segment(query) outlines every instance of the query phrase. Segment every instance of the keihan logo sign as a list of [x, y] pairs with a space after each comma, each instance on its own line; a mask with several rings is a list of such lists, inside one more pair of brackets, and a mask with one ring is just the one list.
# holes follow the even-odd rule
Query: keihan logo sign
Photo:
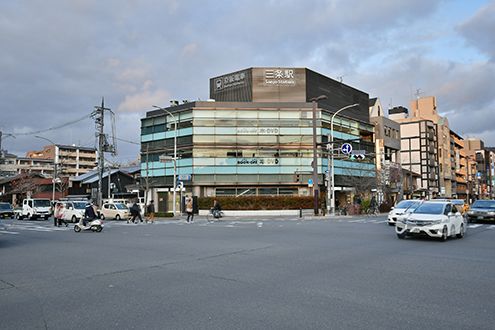
[[239, 72], [237, 73], [231, 74], [224, 76], [215, 79], [215, 89], [218, 90], [244, 85], [246, 76], [246, 72]]
[[296, 81], [294, 75], [294, 69], [265, 69], [265, 85], [292, 86], [296, 85]]

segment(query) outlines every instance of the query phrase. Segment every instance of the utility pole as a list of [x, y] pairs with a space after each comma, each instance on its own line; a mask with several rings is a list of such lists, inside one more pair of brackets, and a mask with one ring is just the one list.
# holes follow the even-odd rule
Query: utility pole
[[91, 115], [95, 120], [96, 135], [98, 142], [98, 148], [97, 152], [98, 156], [98, 182], [97, 199], [97, 203], [98, 207], [102, 207], [102, 179], [104, 168], [104, 152], [115, 152], [115, 146], [108, 144], [106, 137], [104, 133], [104, 111], [111, 111], [111, 109], [104, 107], [104, 98], [102, 98], [101, 106], [94, 106], [95, 110]]

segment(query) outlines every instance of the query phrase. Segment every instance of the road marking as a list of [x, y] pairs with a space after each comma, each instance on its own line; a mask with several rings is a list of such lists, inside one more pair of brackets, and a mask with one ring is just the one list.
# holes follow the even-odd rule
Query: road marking
[[473, 225], [469, 225], [468, 228], [474, 228], [472, 229], [477, 228], [482, 226], [482, 224], [471, 224]]
[[351, 220], [347, 222], [354, 223], [358, 222], [362, 223], [366, 221], [366, 219], [360, 219], [356, 220]]
[[0, 230], [0, 233], [3, 234], [7, 234], [16, 235], [20, 233], [16, 232], [8, 231]]
[[491, 225], [487, 228], [490, 229], [495, 229], [495, 225]]

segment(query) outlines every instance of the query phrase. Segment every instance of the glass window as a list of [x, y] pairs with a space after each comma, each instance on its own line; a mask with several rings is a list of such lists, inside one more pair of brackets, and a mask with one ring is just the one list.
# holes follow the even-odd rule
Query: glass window
[[259, 195], [277, 195], [277, 188], [259, 188], [258, 191]]

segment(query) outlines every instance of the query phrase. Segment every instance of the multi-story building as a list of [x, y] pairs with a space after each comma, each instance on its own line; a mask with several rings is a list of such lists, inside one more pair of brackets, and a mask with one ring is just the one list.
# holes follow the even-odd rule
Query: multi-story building
[[401, 175], [402, 177], [400, 162], [400, 124], [386, 117], [379, 99], [373, 97], [370, 101], [370, 121], [375, 127], [375, 160], [377, 172], [377, 187], [380, 201], [386, 200], [394, 204], [397, 199], [397, 195], [401, 194]]
[[468, 188], [471, 199], [475, 199], [490, 198], [493, 194], [493, 184], [492, 186], [493, 178], [492, 174], [493, 160], [493, 156], [491, 155], [490, 148], [485, 148], [484, 143], [482, 140], [474, 138], [469, 138], [465, 140], [466, 156], [470, 163], [469, 170], [469, 181]]
[[454, 197], [462, 199], [467, 200], [467, 162], [466, 153], [464, 149], [464, 139], [458, 134], [451, 130], [450, 132], [451, 140], [451, 149], [453, 152], [453, 159], [451, 162], [453, 173], [452, 175], [456, 178], [455, 184], [453, 187], [453, 192], [452, 197]]
[[[147, 181], [150, 191], [160, 210], [170, 210], [174, 167], [173, 162], [160, 163], [159, 158], [162, 154], [170, 158], [174, 153], [174, 137], [176, 137], [178, 157], [176, 173], [188, 191], [197, 196], [244, 195], [311, 195], [311, 186], [313, 154], [313, 108], [312, 99], [324, 95], [328, 98], [317, 101], [315, 124], [317, 144], [317, 167], [318, 180], [323, 191], [324, 175], [329, 166], [326, 148], [329, 141], [332, 114], [345, 107], [354, 104], [358, 105], [342, 111], [335, 119], [333, 136], [337, 147], [344, 141], [351, 143], [356, 150], [373, 154], [373, 127], [369, 121], [369, 99], [366, 93], [305, 68], [250, 68], [210, 79], [210, 102], [193, 102], [147, 112], [141, 123], [141, 179]], [[351, 195], [361, 188], [370, 191], [372, 187], [363, 187], [370, 182], [374, 183], [375, 166], [373, 157], [357, 163], [337, 154], [335, 161], [335, 182], [337, 199], [342, 202], [351, 201]]]
[[57, 175], [73, 177], [86, 173], [95, 167], [97, 158], [96, 151], [94, 148], [76, 146], [62, 145], [57, 144], [55, 145], [50, 145], [46, 146], [40, 151], [31, 151], [27, 153], [27, 158], [40, 159], [48, 159], [57, 164]]
[[434, 197], [438, 196], [440, 192], [439, 177], [438, 144], [437, 126], [433, 121], [414, 117], [409, 117], [408, 109], [404, 107], [396, 107], [389, 110], [389, 118], [400, 123], [401, 151], [401, 166], [411, 172], [419, 174], [417, 189], [413, 193], [413, 197]]
[[14, 176], [18, 173], [17, 171], [16, 162], [17, 156], [13, 154], [11, 154], [5, 151], [5, 152], [0, 151], [1, 155], [0, 156], [0, 178], [3, 177], [9, 177]]

